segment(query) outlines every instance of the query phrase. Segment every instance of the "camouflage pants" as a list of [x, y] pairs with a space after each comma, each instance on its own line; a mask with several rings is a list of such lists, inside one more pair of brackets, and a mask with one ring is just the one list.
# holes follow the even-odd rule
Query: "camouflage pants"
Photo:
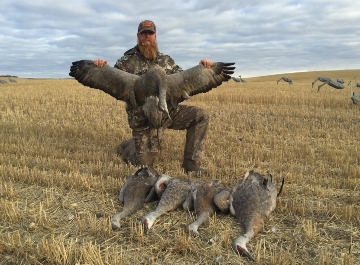
[[163, 133], [165, 129], [182, 130], [186, 130], [186, 142], [184, 150], [184, 159], [199, 161], [203, 159], [205, 146], [205, 140], [208, 129], [209, 115], [202, 109], [194, 106], [178, 105], [177, 109], [170, 109], [169, 112], [171, 119], [165, 118], [162, 128], [156, 129], [151, 128], [147, 125], [137, 125], [129, 123], [132, 129], [132, 133], [133, 139], [124, 142], [118, 147], [118, 152], [125, 162], [129, 162], [136, 166], [141, 165], [152, 165], [155, 158], [161, 148], [161, 142]]

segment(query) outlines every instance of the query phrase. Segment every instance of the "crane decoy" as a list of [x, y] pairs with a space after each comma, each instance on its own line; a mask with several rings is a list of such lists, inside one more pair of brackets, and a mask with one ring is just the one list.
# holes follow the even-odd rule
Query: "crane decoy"
[[238, 83], [241, 82], [240, 78], [235, 77], [231, 77], [231, 79]]
[[240, 74], [239, 77], [231, 77], [231, 79], [235, 80], [233, 81], [240, 83], [238, 82], [247, 83], [247, 81], [241, 78], [241, 76]]
[[280, 78], [277, 82], [278, 85], [279, 81], [283, 80], [288, 83], [291, 84], [293, 83], [291, 79], [288, 77], [284, 77]]
[[321, 77], [317, 77], [312, 83], [312, 87], [313, 87], [317, 80], [318, 81], [325, 82], [331, 80], [329, 77], [319, 76]]
[[359, 105], [360, 103], [360, 95], [356, 93], [356, 92], [352, 90], [352, 81], [350, 81], [348, 85], [350, 84], [350, 93], [351, 99], [353, 103], [354, 104]]
[[239, 75], [240, 81], [243, 83], [247, 83], [247, 81], [241, 78], [241, 75]]
[[12, 82], [18, 82], [14, 79], [11, 79], [9, 75], [8, 78], [11, 83]]
[[120, 229], [120, 219], [130, 215], [134, 213], [143, 207], [145, 203], [150, 202], [157, 199], [157, 195], [154, 187], [159, 175], [154, 169], [149, 166], [148, 167], [142, 168], [138, 170], [132, 175], [130, 176], [122, 187], [120, 191], [119, 197], [119, 201], [123, 203], [123, 207], [122, 211], [112, 217], [111, 222], [112, 228], [113, 230]]
[[[189, 195], [192, 198], [193, 204], [197, 217], [196, 221], [195, 221], [188, 226], [188, 230], [191, 234], [195, 235], [199, 235], [198, 228], [201, 224], [207, 220], [213, 213], [220, 210], [225, 210], [222, 208], [217, 206], [215, 202], [215, 196], [219, 194], [222, 191], [226, 189], [221, 183], [221, 181], [217, 180], [212, 180], [211, 182], [205, 183], [205, 182], [198, 184], [194, 185]], [[220, 200], [220, 198], [217, 199]]]
[[154, 128], [161, 128], [163, 121], [163, 113], [170, 119], [167, 103], [171, 103], [174, 108], [181, 102], [199, 93], [205, 93], [227, 81], [231, 78], [230, 74], [234, 73], [233, 63], [214, 62], [210, 69], [206, 68], [201, 64], [181, 72], [167, 75], [164, 69], [157, 65], [150, 69], [144, 74], [139, 76], [105, 65], [99, 68], [95, 66], [93, 61], [89, 60], [80, 60], [72, 63], [69, 75], [75, 78], [79, 83], [92, 88], [99, 89], [119, 100], [125, 101], [134, 106], [142, 106], [143, 111], [150, 124]]
[[[155, 184], [155, 190], [157, 194], [160, 198], [160, 200], [155, 210], [145, 215], [142, 219], [144, 229], [144, 233], [147, 234], [150, 229], [153, 225], [156, 219], [162, 215], [168, 212], [173, 211], [182, 206], [186, 199], [187, 199], [188, 195], [192, 188], [191, 182], [186, 181], [170, 176], [166, 174], [161, 174]], [[189, 205], [186, 207], [190, 207]]]
[[250, 170], [245, 175], [243, 179], [239, 181], [230, 194], [230, 213], [235, 216], [238, 222], [242, 225], [245, 230], [245, 234], [240, 236], [234, 240], [232, 246], [235, 252], [241, 255], [244, 255], [254, 262], [255, 260], [246, 248], [246, 244], [261, 230], [264, 225], [264, 223], [276, 206], [276, 198], [281, 192], [285, 180], [283, 179], [282, 185], [278, 193], [276, 186], [272, 181], [272, 175], [268, 172], [267, 178], [264, 178], [260, 173]]
[[336, 82], [343, 84], [346, 82], [341, 78], [337, 78]]
[[324, 83], [318, 86], [318, 93], [320, 89], [320, 88], [327, 84], [328, 85], [336, 89], [344, 89], [345, 87], [344, 85], [338, 82], [334, 81], [330, 79], [331, 80], [324, 81]]

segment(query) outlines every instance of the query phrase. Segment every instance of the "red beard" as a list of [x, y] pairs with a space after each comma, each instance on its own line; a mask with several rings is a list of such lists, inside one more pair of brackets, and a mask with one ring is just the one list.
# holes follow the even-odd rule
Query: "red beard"
[[156, 40], [152, 43], [147, 42], [141, 43], [138, 39], [138, 46], [140, 51], [144, 56], [146, 58], [150, 60], [155, 59], [156, 59], [158, 51], [158, 46]]

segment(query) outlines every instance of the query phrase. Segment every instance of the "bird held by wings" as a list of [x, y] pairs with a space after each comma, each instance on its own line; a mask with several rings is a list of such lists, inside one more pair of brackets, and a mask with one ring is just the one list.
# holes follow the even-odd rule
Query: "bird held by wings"
[[230, 75], [234, 73], [234, 63], [230, 63], [214, 62], [211, 68], [206, 68], [201, 64], [186, 70], [166, 76], [165, 70], [157, 65], [148, 70], [145, 74], [138, 76], [107, 65], [99, 68], [95, 66], [93, 60], [81, 60], [72, 63], [69, 75], [85, 86], [101, 90], [119, 100], [124, 101], [135, 106], [141, 106], [152, 127], [157, 128], [161, 127], [164, 113], [170, 118], [167, 105], [169, 101], [175, 109], [177, 104], [199, 93], [205, 93], [231, 79]]

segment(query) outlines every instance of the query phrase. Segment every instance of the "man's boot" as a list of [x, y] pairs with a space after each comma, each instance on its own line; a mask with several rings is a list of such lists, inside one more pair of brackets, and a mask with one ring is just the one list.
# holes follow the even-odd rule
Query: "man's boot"
[[196, 161], [188, 159], [184, 159], [182, 166], [182, 167], [187, 174], [195, 175], [197, 176], [204, 175], [202, 176], [208, 175], [208, 173], [206, 169], [199, 167], [199, 165], [197, 165]]

